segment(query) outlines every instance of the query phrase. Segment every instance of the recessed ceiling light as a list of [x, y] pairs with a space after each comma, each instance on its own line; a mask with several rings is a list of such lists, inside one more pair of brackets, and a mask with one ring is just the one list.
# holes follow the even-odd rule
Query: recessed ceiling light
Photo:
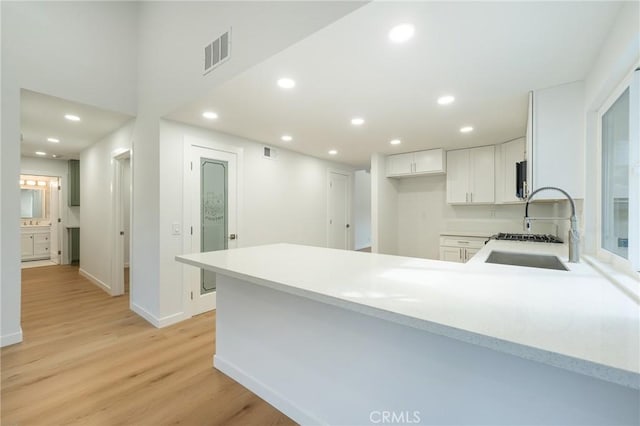
[[80, 121], [80, 117], [77, 116], [72, 114], [67, 114], [64, 116], [67, 120], [74, 121]]
[[52, 155], [53, 158], [57, 158], [57, 155], [55, 154]]
[[38, 151], [36, 151], [35, 154], [41, 156], [45, 156], [46, 154], [46, 152]]
[[468, 133], [474, 130], [472, 126], [463, 126], [465, 127], [461, 127], [460, 130], [461, 133]]
[[337, 155], [338, 151], [334, 149], [330, 150], [327, 152], [331, 155]]
[[363, 118], [359, 117], [354, 117], [356, 118], [351, 119], [351, 124], [355, 126], [359, 126], [363, 124], [364, 124], [365, 120]]
[[218, 114], [214, 112], [210, 111], [206, 111], [202, 113], [202, 116], [205, 118], [213, 120], [218, 118]]
[[399, 145], [401, 142], [402, 141], [398, 139], [394, 139], [389, 142], [392, 145]]
[[292, 136], [288, 135], [283, 135], [281, 138], [281, 140], [287, 142], [292, 141]]
[[455, 101], [455, 97], [450, 95], [446, 95], [438, 98], [437, 103], [441, 105], [447, 105], [452, 103]]
[[277, 81], [278, 86], [284, 89], [290, 89], [294, 87], [295, 87], [296, 83], [293, 79], [289, 78], [282, 78]]
[[396, 26], [391, 29], [388, 35], [390, 40], [395, 43], [402, 43], [407, 41], [413, 37], [415, 30], [414, 25], [406, 23], [402, 24]]
[[59, 143], [60, 141], [59, 139], [55, 138], [47, 138], [47, 141], [50, 142], [55, 143]]

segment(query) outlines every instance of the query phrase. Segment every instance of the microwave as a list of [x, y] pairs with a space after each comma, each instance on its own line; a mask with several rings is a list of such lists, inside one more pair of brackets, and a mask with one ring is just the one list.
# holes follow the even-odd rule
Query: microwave
[[516, 197], [523, 200], [527, 198], [527, 161], [525, 160], [520, 162], [516, 162], [516, 186], [515, 191]]

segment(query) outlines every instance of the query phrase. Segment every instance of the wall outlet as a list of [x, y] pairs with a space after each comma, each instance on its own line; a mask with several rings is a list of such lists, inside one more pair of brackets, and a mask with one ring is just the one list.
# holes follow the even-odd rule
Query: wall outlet
[[180, 223], [173, 223], [172, 226], [172, 235], [181, 235], [181, 227]]

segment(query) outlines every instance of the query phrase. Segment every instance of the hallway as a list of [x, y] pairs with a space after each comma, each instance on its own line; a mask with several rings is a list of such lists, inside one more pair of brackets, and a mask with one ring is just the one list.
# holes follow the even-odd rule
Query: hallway
[[159, 425], [169, 424], [204, 425], [277, 425], [293, 424], [288, 418], [244, 388], [212, 367], [212, 358], [215, 335], [215, 312], [204, 314], [170, 327], [156, 329], [128, 309], [128, 295], [112, 298], [78, 274], [77, 266], [54, 266], [22, 270], [22, 324], [25, 342], [1, 349], [2, 391], [1, 424], [46, 425], [74, 424], [83, 425]]

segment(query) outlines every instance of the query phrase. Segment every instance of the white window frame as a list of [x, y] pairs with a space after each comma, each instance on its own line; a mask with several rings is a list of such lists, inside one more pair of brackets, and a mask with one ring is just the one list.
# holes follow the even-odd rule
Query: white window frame
[[[638, 63], [615, 89], [598, 110], [597, 119], [597, 188], [596, 237], [597, 243], [596, 254], [598, 259], [611, 265], [616, 269], [632, 273], [640, 271], [640, 226], [634, 217], [640, 217], [640, 146], [640, 133], [638, 127], [638, 110], [640, 102], [640, 71], [635, 71], [640, 65]], [[627, 88], [629, 88], [630, 104], [630, 144], [629, 159], [632, 176], [636, 177], [635, 181], [630, 182], [629, 193], [629, 258], [626, 259], [607, 250], [602, 247], [602, 156], [602, 117]], [[632, 119], [635, 115], [636, 120]]]

